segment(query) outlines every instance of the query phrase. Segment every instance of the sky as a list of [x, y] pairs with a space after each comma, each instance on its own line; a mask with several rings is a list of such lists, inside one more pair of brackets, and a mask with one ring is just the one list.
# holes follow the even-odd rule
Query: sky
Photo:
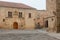
[[1, 1], [13, 2], [19, 3], [23, 3], [30, 6], [35, 8], [39, 10], [46, 10], [46, 0], [0, 0]]

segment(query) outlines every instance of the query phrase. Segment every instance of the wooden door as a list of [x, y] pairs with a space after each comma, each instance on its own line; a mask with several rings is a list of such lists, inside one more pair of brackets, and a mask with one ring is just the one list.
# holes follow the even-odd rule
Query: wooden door
[[18, 24], [19, 23], [15, 22], [13, 24], [13, 29], [18, 29]]

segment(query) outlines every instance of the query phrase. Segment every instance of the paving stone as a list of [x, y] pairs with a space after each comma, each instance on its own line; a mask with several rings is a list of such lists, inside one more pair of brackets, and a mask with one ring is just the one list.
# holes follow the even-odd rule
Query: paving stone
[[60, 40], [56, 38], [55, 38], [43, 33], [36, 31], [30, 30], [32, 31], [28, 30], [30, 31], [26, 30], [25, 31], [21, 30], [7, 30], [9, 31], [4, 30], [0, 30], [0, 40]]

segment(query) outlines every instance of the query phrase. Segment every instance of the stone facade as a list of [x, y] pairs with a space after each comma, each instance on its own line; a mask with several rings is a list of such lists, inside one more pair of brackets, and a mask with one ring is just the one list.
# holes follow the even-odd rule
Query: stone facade
[[[43, 26], [44, 28], [47, 28], [47, 31], [49, 31], [49, 32], [60, 32], [60, 0], [46, 0], [46, 10], [45, 11], [42, 10], [42, 11], [41, 10], [39, 11], [40, 15], [42, 15], [42, 16], [40, 16], [41, 18], [40, 20], [41, 21], [40, 23], [43, 24]], [[44, 12], [44, 13], [43, 13]], [[43, 22], [42, 21], [43, 21]], [[42, 22], [42, 23], [41, 22]]]
[[[8, 5], [9, 7], [0, 6], [0, 28], [4, 28], [4, 29], [14, 29], [15, 28], [15, 26], [17, 26], [16, 28], [18, 28], [18, 29], [34, 29], [38, 27], [39, 28], [40, 26], [41, 28], [46, 28], [47, 31], [49, 31], [49, 32], [60, 32], [60, 0], [46, 0], [46, 10], [38, 10], [34, 8], [31, 8], [31, 7], [24, 5], [25, 7], [21, 6], [22, 8], [19, 8], [18, 6], [13, 6], [13, 7], [10, 7], [11, 5], [10, 6]], [[8, 17], [8, 12], [10, 11], [10, 12], [12, 12], [12, 15], [13, 17], [11, 18]], [[19, 12], [22, 12], [22, 18], [19, 18]], [[30, 17], [31, 16], [31, 18], [29, 18], [29, 13], [31, 13]], [[0, 5], [2, 4], [0, 3]], [[16, 7], [18, 7], [17, 9]], [[14, 26], [14, 25], [16, 25]], [[7, 6], [7, 5], [6, 5]]]
[[46, 4], [47, 10], [46, 9], [48, 16], [43, 20], [48, 21], [48, 31], [51, 32], [56, 32], [56, 14], [55, 16], [56, 8], [56, 0], [46, 0]]
[[56, 10], [56, 0], [46, 0], [46, 10], [45, 11], [41, 11], [45, 13], [41, 13], [39, 14], [43, 16], [40, 17], [44, 20], [43, 21], [44, 28], [48, 28], [46, 30], [50, 32], [57, 32], [57, 23]]
[[[9, 29], [14, 29], [13, 23], [14, 24], [15, 22], [18, 26], [17, 25], [18, 29], [34, 29], [35, 25], [34, 18], [35, 20], [35, 16], [37, 12], [35, 9], [22, 9], [14, 8], [4, 7], [0, 7], [0, 28]], [[12, 12], [12, 18], [9, 18], [8, 16], [8, 12]], [[22, 12], [22, 18], [17, 17], [19, 16], [19, 12]], [[31, 16], [31, 18], [29, 18], [29, 13], [33, 14]], [[15, 26], [16, 26], [16, 25], [15, 24]]]
[[59, 27], [60, 23], [60, 16], [59, 18], [60, 14], [60, 7], [59, 9], [60, 5], [59, 2], [60, 4], [60, 0], [47, 0], [47, 6], [48, 18], [47, 16], [48, 22], [48, 30], [51, 32], [60, 32], [60, 25]]

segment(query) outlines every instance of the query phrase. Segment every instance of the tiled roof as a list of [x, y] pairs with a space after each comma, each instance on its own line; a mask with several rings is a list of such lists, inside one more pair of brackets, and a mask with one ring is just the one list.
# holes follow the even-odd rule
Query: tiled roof
[[18, 3], [6, 2], [0, 1], [0, 6], [5, 7], [9, 7], [20, 8], [25, 8], [32, 9], [36, 9], [34, 8], [29, 6], [22, 3]]

